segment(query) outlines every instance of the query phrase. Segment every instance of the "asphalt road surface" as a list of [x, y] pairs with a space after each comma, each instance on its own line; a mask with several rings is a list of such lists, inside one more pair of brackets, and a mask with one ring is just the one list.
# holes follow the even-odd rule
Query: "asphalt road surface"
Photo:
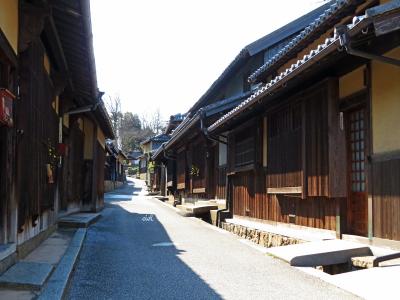
[[298, 270], [281, 261], [268, 256], [242, 242], [234, 235], [215, 228], [196, 219], [182, 217], [171, 208], [153, 198], [145, 196], [142, 181], [136, 180], [117, 192], [106, 194], [106, 206], [99, 221], [88, 229], [87, 236], [67, 294], [67, 299], [286, 299], [355, 299], [352, 295]]

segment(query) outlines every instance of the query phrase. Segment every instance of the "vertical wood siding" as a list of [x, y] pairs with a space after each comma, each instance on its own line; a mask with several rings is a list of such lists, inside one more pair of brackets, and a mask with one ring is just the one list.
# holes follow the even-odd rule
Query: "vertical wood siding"
[[216, 174], [217, 172], [216, 181], [216, 189], [215, 193], [217, 198], [220, 199], [226, 199], [226, 170], [227, 170], [226, 166], [220, 166], [222, 167], [217, 167], [217, 169]]
[[[336, 217], [335, 210], [336, 202], [343, 199], [330, 199], [326, 197], [309, 197], [305, 200], [298, 197], [279, 195], [267, 195], [265, 192], [265, 175], [259, 174], [254, 176], [253, 172], [244, 172], [232, 176], [233, 190], [233, 211], [234, 215], [244, 216], [269, 221], [287, 223], [292, 223], [298, 225], [331, 230], [335, 230], [336, 226]], [[291, 219], [289, 215], [294, 215]]]
[[184, 151], [177, 154], [177, 182], [178, 184], [185, 183], [186, 173], [186, 152]]
[[206, 145], [204, 141], [200, 141], [199, 143], [193, 145], [192, 151], [190, 152], [192, 156], [192, 165], [188, 165], [190, 170], [193, 166], [199, 169], [198, 175], [194, 175], [192, 174], [190, 175], [192, 182], [192, 187], [193, 189], [202, 188], [206, 188], [206, 171], [207, 173], [206, 166]]
[[301, 147], [302, 143], [301, 112], [299, 105], [292, 107], [288, 106], [278, 112], [274, 113], [268, 118], [269, 122], [268, 143], [268, 156], [267, 160], [268, 164], [268, 174], [267, 178], [268, 182], [268, 187], [287, 187], [302, 186], [302, 168], [301, 163], [302, 154]]
[[96, 142], [96, 149], [97, 153], [96, 158], [96, 163], [97, 183], [97, 199], [96, 208], [102, 207], [104, 203], [104, 169], [103, 167], [105, 163], [105, 150], [99, 142]]
[[66, 140], [69, 149], [68, 154], [64, 159], [62, 169], [61, 194], [61, 209], [65, 210], [68, 208], [68, 204], [75, 203], [79, 204], [83, 197], [83, 177], [84, 159], [83, 155], [84, 147], [84, 139], [83, 132], [79, 129], [79, 125], [76, 119], [72, 118], [70, 124], [69, 134]]
[[372, 176], [370, 184], [373, 188], [372, 192], [373, 202], [373, 226], [374, 236], [377, 237], [387, 239], [400, 240], [400, 158], [382, 161], [375, 161], [372, 166]]
[[306, 139], [305, 144], [306, 152], [305, 156], [306, 160], [306, 173], [307, 195], [310, 196], [328, 196], [328, 174], [329, 170], [328, 161], [328, 137], [327, 114], [327, 99], [326, 95], [322, 90], [318, 90], [307, 98], [306, 103]]
[[[43, 65], [43, 61], [44, 49], [39, 39], [32, 43], [28, 49], [20, 54], [20, 88], [21, 98], [16, 103], [16, 128], [20, 129], [23, 134], [18, 137], [17, 144], [17, 183], [19, 216], [18, 217], [20, 231], [27, 220], [35, 221], [43, 210], [50, 208], [54, 205], [55, 191], [54, 184], [48, 183], [46, 164], [50, 163], [49, 146], [55, 148], [58, 140], [58, 118], [51, 104], [54, 99], [52, 86]], [[56, 170], [52, 173], [55, 177]]]

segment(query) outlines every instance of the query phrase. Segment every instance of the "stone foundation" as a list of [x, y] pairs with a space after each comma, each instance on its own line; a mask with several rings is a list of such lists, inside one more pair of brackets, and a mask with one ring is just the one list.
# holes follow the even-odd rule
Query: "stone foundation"
[[115, 181], [105, 180], [104, 185], [104, 189], [105, 193], [110, 192], [122, 186], [123, 184], [123, 182]]
[[240, 225], [225, 222], [221, 222], [222, 229], [226, 230], [235, 234], [242, 238], [247, 239], [255, 243], [267, 248], [281, 246], [296, 244], [303, 243], [305, 241], [273, 233], [262, 231], [256, 229], [250, 228]]

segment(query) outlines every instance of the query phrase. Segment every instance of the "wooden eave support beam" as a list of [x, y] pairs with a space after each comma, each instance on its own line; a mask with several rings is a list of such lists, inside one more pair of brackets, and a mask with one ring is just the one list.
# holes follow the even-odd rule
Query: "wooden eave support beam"
[[50, 8], [46, 5], [41, 5], [39, 6], [31, 4], [21, 0], [20, 9], [21, 14], [20, 21], [20, 27], [18, 48], [18, 52], [24, 52], [34, 40], [38, 38], [41, 34], [44, 29], [45, 21], [50, 15]]
[[65, 84], [61, 82], [65, 80], [72, 92], [75, 92], [75, 88], [69, 73], [69, 67], [67, 62], [62, 44], [52, 15], [46, 20], [45, 28], [45, 32], [49, 38], [48, 42], [49, 42], [56, 60], [60, 67], [59, 73], [58, 77], [63, 78], [59, 84]]

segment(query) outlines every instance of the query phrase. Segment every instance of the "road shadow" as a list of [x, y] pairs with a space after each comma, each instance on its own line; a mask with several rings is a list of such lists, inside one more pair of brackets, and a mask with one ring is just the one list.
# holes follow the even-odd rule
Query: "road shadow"
[[[116, 202], [108, 202], [108, 208], [102, 212], [102, 218], [88, 229], [87, 236], [71, 284], [67, 299], [204, 299], [223, 299], [220, 295], [216, 292], [179, 257], [185, 252], [180, 250], [178, 245], [174, 245], [165, 229], [155, 215], [131, 212], [124, 208]], [[126, 187], [132, 191], [135, 187]]]

